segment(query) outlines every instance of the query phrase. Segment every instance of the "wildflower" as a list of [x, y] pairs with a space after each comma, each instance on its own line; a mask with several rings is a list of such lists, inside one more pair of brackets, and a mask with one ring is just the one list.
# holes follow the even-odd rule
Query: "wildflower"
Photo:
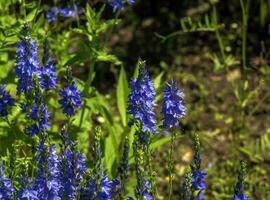
[[58, 7], [53, 7], [48, 11], [46, 13], [46, 17], [49, 23], [55, 22], [57, 20], [57, 16], [59, 12], [58, 9]]
[[48, 192], [48, 199], [58, 199], [58, 196], [60, 200], [60, 191], [61, 187], [60, 178], [59, 163], [59, 159], [56, 153], [55, 147], [54, 145], [50, 145], [49, 149], [48, 162], [48, 178], [47, 182]]
[[85, 159], [79, 152], [75, 152], [74, 148], [74, 144], [67, 138], [67, 133], [62, 133], [62, 143], [60, 161], [60, 165], [61, 169], [60, 173], [62, 189], [61, 187], [61, 196], [66, 198], [69, 199], [75, 199], [78, 192], [81, 188], [81, 182], [86, 169], [85, 163]]
[[22, 177], [20, 177], [20, 188], [18, 192], [17, 191], [16, 199], [23, 200], [39, 200], [38, 196], [38, 192], [34, 189], [33, 184], [34, 183], [30, 180], [26, 180]]
[[172, 80], [171, 82], [167, 83], [164, 89], [164, 93], [162, 110], [163, 118], [163, 123], [162, 127], [166, 128], [170, 128], [179, 126], [179, 122], [178, 119], [183, 118], [185, 114], [185, 108], [183, 104], [183, 92], [177, 88], [176, 82]]
[[150, 193], [151, 189], [150, 182], [147, 180], [144, 181], [143, 189], [141, 192], [138, 187], [137, 189], [136, 187], [135, 192], [135, 196], [139, 199], [141, 196], [143, 200], [152, 200], [154, 199], [152, 195]]
[[38, 191], [38, 198], [41, 199], [51, 199], [60, 200], [60, 190], [61, 188], [59, 176], [60, 175], [59, 168], [59, 162], [58, 157], [56, 153], [54, 145], [50, 145], [49, 150], [46, 148], [44, 139], [43, 137], [37, 149], [37, 154], [36, 158], [37, 162], [37, 172], [35, 186], [35, 190]]
[[192, 173], [190, 167], [188, 167], [185, 174], [184, 175], [184, 180], [183, 185], [181, 189], [181, 195], [183, 200], [191, 200], [191, 189]]
[[235, 186], [234, 190], [234, 194], [232, 198], [230, 199], [233, 200], [248, 200], [248, 198], [249, 197], [245, 196], [244, 191], [244, 182], [246, 174], [246, 163], [242, 161], [241, 162], [238, 178], [238, 181]]
[[80, 108], [81, 106], [82, 101], [81, 99], [80, 92], [77, 88], [75, 84], [76, 83], [72, 83], [72, 84], [61, 90], [60, 93], [61, 98], [59, 101], [60, 105], [61, 103], [61, 108], [63, 109], [63, 113], [70, 117], [71, 116], [75, 113], [75, 108]]
[[56, 6], [51, 8], [50, 10], [46, 12], [46, 17], [49, 23], [51, 23], [57, 21], [57, 17], [60, 16], [66, 18], [74, 18], [76, 15], [76, 13], [80, 14], [82, 11], [81, 9], [76, 6], [78, 5], [72, 6], [74, 5], [68, 5], [68, 6], [63, 8], [57, 7]]
[[117, 10], [121, 11], [125, 10], [124, 9], [123, 1], [121, 0], [108, 0], [109, 5], [113, 8], [113, 12], [116, 12]]
[[195, 134], [193, 140], [195, 152], [194, 158], [194, 162], [191, 166], [192, 177], [191, 182], [191, 190], [194, 191], [198, 191], [197, 198], [199, 200], [203, 199], [203, 195], [202, 191], [206, 189], [205, 180], [206, 174], [205, 172], [201, 170], [201, 166], [200, 149], [200, 144], [198, 134]]
[[0, 161], [0, 199], [5, 200], [10, 200], [12, 195], [13, 190], [11, 180], [9, 178], [5, 177], [5, 172], [3, 167]]
[[118, 192], [118, 190], [119, 180], [117, 179], [109, 180], [107, 175], [104, 172], [101, 159], [102, 159], [101, 150], [101, 146], [100, 142], [101, 138], [101, 131], [100, 127], [97, 127], [95, 131], [95, 138], [93, 148], [93, 158], [94, 168], [92, 172], [91, 177], [88, 177], [87, 185], [84, 189], [84, 197], [91, 200], [97, 199], [100, 200], [112, 200], [114, 195]]
[[139, 68], [139, 74], [137, 78], [131, 81], [129, 87], [131, 91], [128, 98], [129, 98], [128, 107], [128, 113], [132, 115], [133, 118], [131, 120], [129, 124], [130, 125], [132, 125], [137, 121], [141, 122], [140, 123], [142, 134], [146, 134], [148, 132], [152, 132], [150, 133], [156, 134], [157, 132], [155, 128], [156, 123], [154, 119], [154, 114], [153, 109], [156, 104], [154, 103], [155, 93], [153, 82], [150, 79], [148, 73], [144, 67]]
[[6, 85], [1, 85], [0, 88], [0, 116], [2, 116], [3, 117], [8, 115], [8, 109], [14, 105], [14, 99], [5, 91]]
[[117, 10], [122, 11], [124, 10], [124, 4], [125, 2], [130, 5], [136, 2], [134, 1], [136, 0], [129, 0], [125, 1], [121, 0], [108, 0], [109, 5], [113, 8], [113, 12], [116, 12]]
[[23, 92], [27, 94], [29, 90], [34, 87], [34, 76], [38, 77], [39, 76], [39, 72], [38, 65], [39, 67], [37, 52], [37, 47], [35, 41], [29, 37], [28, 29], [28, 25], [26, 24], [25, 24], [22, 32], [23, 36], [19, 42], [17, 42], [16, 47], [17, 47], [16, 54], [16, 63], [15, 72], [17, 79], [18, 77], [17, 93], [20, 94]]
[[39, 82], [42, 88], [46, 90], [54, 89], [56, 88], [56, 84], [57, 78], [55, 74], [56, 72], [56, 70], [52, 63], [48, 63], [48, 64], [42, 67], [41, 67], [40, 71]]
[[136, 2], [134, 1], [136, 0], [127, 0], [127, 3], [130, 5]]
[[28, 115], [31, 120], [33, 120], [34, 123], [29, 127], [28, 128], [28, 132], [30, 136], [32, 136], [39, 133], [39, 132], [47, 130], [50, 124], [49, 119], [50, 119], [50, 115], [48, 111], [46, 106], [43, 103], [39, 105], [35, 104], [33, 104], [30, 109]]

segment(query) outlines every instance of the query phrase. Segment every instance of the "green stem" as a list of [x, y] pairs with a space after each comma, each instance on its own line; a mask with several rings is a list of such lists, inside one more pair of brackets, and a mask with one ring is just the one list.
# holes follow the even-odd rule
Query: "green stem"
[[174, 174], [173, 173], [174, 169], [173, 171], [174, 163], [173, 157], [174, 149], [175, 138], [176, 136], [175, 131], [172, 131], [172, 134], [170, 144], [169, 159], [168, 170], [169, 168], [169, 200], [171, 200], [172, 193], [173, 183]]
[[241, 70], [244, 76], [245, 76], [247, 64], [247, 59], [246, 55], [247, 47], [247, 38], [248, 20], [248, 14], [250, 2], [250, 0], [248, 0], [246, 4], [245, 4], [243, 0], [240, 0], [241, 7], [242, 11], [242, 66]]
[[[87, 79], [83, 92], [84, 97], [86, 93], [87, 94], [89, 90], [91, 84], [93, 80], [94, 69], [95, 65], [95, 60], [94, 60], [90, 63], [90, 67], [88, 77], [88, 81]], [[83, 105], [82, 112], [80, 118], [79, 129], [81, 129], [83, 121], [84, 116], [85, 114], [86, 108], [86, 104], [87, 104], [86, 100], [84, 100]]]
[[213, 8], [214, 22], [216, 26], [215, 31], [215, 33], [218, 43], [222, 57], [222, 59], [223, 65], [225, 62], [225, 57], [226, 59], [225, 53], [223, 41], [220, 34], [218, 24], [218, 19], [216, 7], [214, 4]]

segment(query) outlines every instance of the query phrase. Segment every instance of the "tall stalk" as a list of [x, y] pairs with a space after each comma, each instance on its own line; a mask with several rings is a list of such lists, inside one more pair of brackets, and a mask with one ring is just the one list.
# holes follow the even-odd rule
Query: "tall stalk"
[[250, 4], [250, 0], [247, 0], [247, 1], [245, 4], [243, 0], [240, 0], [241, 7], [242, 13], [242, 64], [241, 71], [245, 79], [246, 73], [247, 63], [247, 59], [246, 55], [247, 51], [247, 36], [248, 22], [249, 10]]

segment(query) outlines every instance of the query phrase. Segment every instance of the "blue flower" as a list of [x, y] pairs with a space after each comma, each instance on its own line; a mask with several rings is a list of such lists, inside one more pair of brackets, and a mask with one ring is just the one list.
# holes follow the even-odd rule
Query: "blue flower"
[[32, 136], [41, 132], [42, 131], [46, 131], [50, 125], [50, 115], [47, 108], [44, 104], [36, 105], [38, 104], [33, 104], [31, 107], [28, 115], [29, 117], [33, 122], [33, 124], [29, 127], [28, 128], [28, 132], [30, 136]]
[[76, 16], [76, 12], [75, 9], [67, 7], [65, 8], [59, 9], [59, 15], [63, 17], [70, 18], [74, 18]]
[[202, 191], [206, 189], [205, 181], [206, 173], [200, 169], [196, 169], [195, 167], [191, 165], [192, 176], [191, 183], [191, 189], [195, 191], [199, 191], [197, 195], [197, 200], [201, 200], [203, 199], [203, 195]]
[[75, 165], [76, 165], [75, 169], [76, 169], [75, 177], [76, 181], [76, 187], [79, 188], [81, 186], [80, 183], [83, 178], [85, 172], [87, 168], [86, 169], [85, 158], [80, 152], [77, 152], [75, 157], [76, 161]]
[[195, 135], [193, 137], [193, 141], [194, 151], [195, 151], [193, 164], [191, 164], [191, 171], [192, 175], [191, 180], [191, 189], [193, 192], [191, 193], [194, 193], [194, 191], [198, 191], [197, 196], [197, 200], [199, 200], [203, 199], [203, 195], [202, 191], [206, 189], [205, 180], [206, 174], [205, 172], [201, 170], [201, 165], [200, 148], [200, 144], [199, 137], [197, 133], [195, 133]]
[[60, 191], [61, 187], [59, 165], [59, 159], [56, 153], [55, 147], [54, 145], [50, 145], [49, 149], [48, 162], [48, 178], [47, 182], [48, 192], [48, 199], [61, 199], [60, 196]]
[[3, 200], [9, 200], [11, 199], [13, 190], [11, 180], [9, 178], [5, 177], [5, 172], [3, 167], [0, 161], [0, 199]]
[[[61, 196], [66, 198], [69, 199], [75, 199], [78, 191], [81, 190], [81, 184], [83, 177], [84, 174], [86, 170], [85, 159], [79, 152], [74, 152], [74, 145], [67, 137], [66, 133], [65, 132], [62, 136], [62, 140], [63, 142], [62, 147], [60, 161], [60, 165], [61, 169], [60, 173], [62, 189], [61, 187]], [[63, 140], [64, 139], [68, 141], [63, 141]]]
[[101, 177], [101, 180], [97, 180], [93, 179], [90, 180], [90, 185], [84, 188], [84, 197], [91, 200], [112, 200], [114, 195], [117, 193], [117, 186], [119, 185], [119, 181], [118, 179], [114, 179], [110, 181], [107, 176], [103, 176], [105, 177]]
[[28, 93], [28, 91], [34, 87], [34, 78], [35, 76], [39, 77], [39, 66], [37, 52], [37, 47], [35, 41], [30, 38], [27, 37], [30, 37], [26, 35], [27, 39], [21, 39], [16, 45], [17, 49], [16, 54], [16, 61], [15, 74], [18, 79], [17, 92], [19, 94], [23, 93], [21, 92]]
[[235, 194], [234, 197], [230, 200], [248, 200], [248, 196], [247, 198], [244, 194], [240, 195], [237, 196]]
[[68, 5], [68, 6], [63, 8], [57, 7], [56, 6], [51, 8], [50, 10], [46, 12], [46, 17], [49, 23], [51, 23], [57, 21], [57, 17], [59, 16], [67, 18], [74, 18], [76, 15], [76, 11], [79, 15], [82, 11], [81, 9], [76, 6], [78, 5], [72, 6], [74, 5]]
[[61, 98], [59, 101], [60, 105], [61, 103], [61, 108], [63, 109], [63, 113], [64, 113], [69, 116], [72, 116], [75, 112], [75, 108], [80, 108], [81, 106], [82, 101], [81, 99], [80, 92], [77, 88], [75, 84], [76, 83], [72, 83], [72, 84], [65, 88], [60, 91], [60, 94]]
[[144, 186], [143, 191], [140, 191], [137, 187], [135, 190], [135, 194], [138, 199], [139, 199], [141, 195], [143, 198], [143, 200], [152, 200], [154, 199], [152, 195], [150, 194], [151, 188], [150, 182], [147, 180], [144, 181]]
[[52, 63], [50, 61], [48, 64], [42, 67], [41, 68], [40, 70], [39, 83], [43, 89], [48, 90], [57, 88], [56, 87], [56, 83], [57, 79], [56, 74], [56, 70]]
[[[113, 8], [113, 12], [116, 12], [117, 10], [122, 11], [124, 10], [124, 1], [122, 0], [108, 0], [109, 5]], [[125, 1], [125, 2], [130, 5], [136, 2], [134, 1], [136, 0], [129, 0]]]
[[163, 114], [163, 123], [162, 127], [166, 128], [170, 128], [179, 126], [179, 119], [184, 117], [185, 115], [185, 107], [183, 104], [183, 95], [182, 91], [177, 88], [176, 82], [172, 80], [170, 83], [167, 83], [164, 89], [164, 95], [163, 100], [162, 109], [161, 113]]
[[38, 196], [38, 192], [34, 189], [32, 182], [30, 180], [26, 180], [22, 177], [20, 177], [20, 188], [16, 196], [16, 199], [21, 200], [39, 200]]
[[0, 88], [0, 116], [7, 116], [8, 114], [8, 109], [14, 105], [14, 99], [5, 91], [6, 85], [1, 85]]
[[135, 3], [135, 0], [127, 0], [127, 3], [130, 5]]
[[32, 188], [29, 188], [25, 189], [25, 190], [19, 198], [19, 200], [39, 200], [38, 196], [38, 192], [32, 189]]
[[101, 190], [97, 192], [97, 196], [99, 200], [108, 200], [112, 199], [112, 198], [116, 191], [115, 192], [115, 188], [119, 185], [119, 183], [118, 179], [113, 179], [115, 180], [110, 181], [107, 176], [104, 176], [101, 181], [100, 189]]
[[57, 16], [59, 12], [58, 7], [53, 7], [48, 11], [46, 13], [46, 17], [49, 23], [51, 23], [57, 21]]
[[157, 132], [155, 128], [156, 122], [154, 118], [154, 114], [153, 109], [156, 104], [155, 104], [154, 100], [155, 96], [155, 92], [153, 83], [150, 79], [148, 73], [144, 67], [139, 68], [139, 74], [137, 78], [131, 81], [129, 86], [130, 90], [128, 106], [128, 113], [132, 115], [133, 118], [131, 120], [129, 124], [129, 125], [133, 125], [136, 121], [140, 121], [141, 130], [143, 134], [150, 132], [154, 134], [158, 133]]
[[122, 11], [124, 10], [124, 5], [122, 0], [108, 0], [109, 5], [113, 8], [113, 12], [116, 12], [117, 10]]
[[37, 148], [37, 153], [36, 157], [37, 163], [37, 172], [36, 177], [34, 189], [38, 192], [38, 197], [41, 198], [45, 198], [45, 196], [47, 193], [46, 175], [46, 161], [47, 161], [46, 157], [46, 153], [44, 141], [43, 139], [39, 144]]
[[45, 146], [45, 144], [44, 139], [42, 139], [37, 149], [37, 154], [36, 158], [37, 162], [37, 172], [35, 185], [35, 189], [38, 193], [38, 198], [41, 199], [49, 199], [60, 200], [60, 193], [61, 185], [59, 174], [60, 176], [59, 167], [59, 162], [58, 157], [56, 153], [54, 145], [50, 145], [49, 150], [49, 152]]

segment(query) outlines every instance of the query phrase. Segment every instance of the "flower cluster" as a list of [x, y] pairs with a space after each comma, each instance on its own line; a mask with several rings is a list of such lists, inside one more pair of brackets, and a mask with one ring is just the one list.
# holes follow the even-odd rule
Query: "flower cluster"
[[101, 159], [102, 159], [101, 148], [101, 131], [100, 127], [97, 127], [95, 131], [95, 138], [93, 148], [93, 161], [94, 165], [93, 170], [91, 176], [87, 178], [88, 185], [84, 188], [84, 199], [88, 199], [92, 200], [96, 199], [101, 200], [112, 200], [114, 195], [118, 193], [119, 180], [117, 179], [109, 180], [107, 175], [104, 172]]
[[51, 23], [57, 21], [58, 16], [66, 18], [75, 18], [76, 14], [77, 13], [81, 13], [81, 9], [78, 8], [77, 5], [73, 6], [74, 5], [69, 5], [66, 7], [62, 8], [54, 6], [50, 10], [46, 12], [46, 17], [49, 23]]
[[138, 187], [137, 189], [136, 187], [135, 192], [135, 196], [139, 199], [141, 196], [143, 200], [152, 200], [154, 199], [152, 195], [150, 194], [151, 188], [150, 182], [148, 180], [144, 180], [143, 186], [143, 190], [141, 192]]
[[185, 107], [183, 104], [183, 92], [177, 88], [176, 82], [172, 80], [171, 82], [167, 83], [164, 89], [164, 94], [162, 108], [163, 119], [163, 123], [162, 127], [166, 128], [170, 128], [179, 126], [179, 119], [184, 117], [185, 113]]
[[128, 106], [128, 113], [132, 115], [133, 118], [131, 120], [129, 124], [129, 125], [133, 125], [136, 121], [140, 121], [141, 130], [144, 134], [148, 132], [155, 134], [158, 132], [155, 128], [156, 122], [154, 118], [154, 114], [153, 109], [156, 104], [155, 104], [154, 100], [155, 96], [155, 92], [153, 83], [150, 79], [148, 73], [144, 67], [139, 68], [139, 73], [138, 77], [131, 81], [129, 86], [130, 90]]
[[6, 87], [6, 85], [1, 85], [0, 88], [0, 116], [2, 116], [3, 117], [8, 115], [8, 109], [14, 105], [14, 99], [5, 91]]
[[60, 169], [61, 167], [60, 176], [60, 180], [62, 188], [61, 189], [60, 196], [69, 199], [75, 199], [78, 193], [81, 189], [81, 184], [84, 174], [86, 170], [85, 159], [81, 154], [80, 152], [75, 151], [75, 146], [73, 142], [69, 139], [67, 134], [68, 133], [64, 132], [61, 135], [62, 144], [61, 147], [61, 154], [59, 159]]
[[200, 144], [199, 137], [197, 133], [195, 133], [193, 140], [195, 153], [194, 156], [194, 162], [191, 166], [192, 177], [191, 182], [191, 190], [194, 191], [198, 191], [197, 198], [199, 200], [203, 199], [203, 195], [202, 191], [206, 189], [205, 180], [206, 174], [205, 172], [201, 170], [201, 166], [200, 149]]
[[85, 198], [92, 200], [96, 199], [99, 200], [112, 200], [114, 195], [117, 193], [117, 187], [119, 184], [119, 183], [118, 179], [109, 180], [107, 176], [103, 176], [102, 178], [101, 176], [101, 180], [92, 179], [88, 182], [91, 184], [85, 188], [84, 197]]
[[12, 186], [11, 181], [9, 178], [5, 177], [5, 172], [3, 167], [0, 161], [0, 199], [7, 200], [11, 199], [12, 194], [13, 190]]
[[72, 84], [61, 90], [60, 93], [61, 98], [59, 101], [60, 105], [61, 103], [61, 108], [63, 109], [63, 113], [70, 117], [71, 116], [75, 113], [75, 109], [81, 107], [82, 100], [81, 99], [80, 92], [75, 84], [76, 83], [72, 83]]
[[[39, 65], [37, 53], [37, 46], [35, 41], [29, 37], [28, 32], [29, 31], [25, 30], [26, 33], [16, 45], [17, 49], [16, 54], [16, 63], [15, 72], [16, 76], [19, 80], [18, 79], [17, 92], [19, 94], [24, 93], [28, 93], [30, 89], [34, 88], [35, 82], [35, 77], [39, 77]], [[28, 29], [28, 27], [24, 27], [24, 29]]]
[[39, 83], [41, 85], [42, 89], [47, 90], [51, 90], [56, 88], [57, 77], [56, 74], [56, 70], [52, 62], [53, 61], [49, 61], [49, 63], [44, 66], [42, 66], [40, 70]]
[[33, 124], [32, 125], [28, 127], [28, 133], [31, 137], [32, 136], [39, 133], [43, 131], [46, 131], [50, 125], [50, 120], [49, 122], [50, 116], [50, 115], [46, 106], [43, 104], [37, 105], [39, 104], [33, 104], [30, 109], [29, 112], [28, 116], [33, 122]]
[[113, 12], [116, 12], [117, 10], [122, 11], [124, 10], [124, 4], [125, 2], [130, 5], [135, 3], [135, 0], [129, 0], [125, 1], [121, 0], [108, 0], [109, 5], [113, 8]]
[[22, 177], [20, 177], [20, 188], [18, 192], [16, 194], [16, 198], [18, 199], [27, 200], [25, 199], [34, 200], [39, 200], [38, 195], [38, 191], [35, 190], [34, 187], [33, 181], [32, 181], [29, 179]]
[[39, 145], [38, 145], [36, 158], [37, 162], [37, 171], [35, 183], [35, 189], [38, 193], [38, 198], [41, 199], [60, 199], [60, 194], [61, 184], [59, 180], [60, 176], [59, 158], [58, 157], [56, 153], [55, 147], [54, 145], [50, 145], [49, 150], [45, 145], [45, 141], [43, 138], [42, 140]]

